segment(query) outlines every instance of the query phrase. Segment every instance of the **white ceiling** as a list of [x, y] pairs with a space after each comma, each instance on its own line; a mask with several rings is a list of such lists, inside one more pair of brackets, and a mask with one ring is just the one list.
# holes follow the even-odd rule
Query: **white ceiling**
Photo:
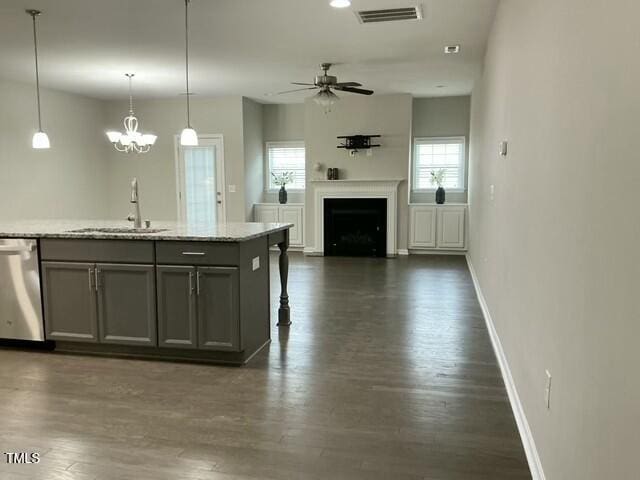
[[[410, 93], [416, 96], [435, 96], [469, 94], [481, 68], [486, 42], [498, 0], [421, 0], [426, 18], [420, 21], [361, 25], [356, 19], [355, 10], [414, 6], [417, 0], [352, 0], [352, 8], [332, 9], [328, 0], [191, 0], [191, 70], [192, 90], [200, 96], [243, 95], [265, 102], [300, 102], [306, 93], [278, 96], [264, 94], [290, 89], [290, 81], [310, 82], [317, 72], [319, 63], [327, 61], [339, 64], [331, 71], [342, 81], [357, 81], [379, 93]], [[34, 82], [31, 19], [23, 10], [29, 7], [44, 10], [39, 22], [41, 82], [43, 86], [104, 99], [121, 98], [127, 96], [126, 72], [136, 72], [134, 84], [136, 97], [172, 97], [184, 91], [184, 0], [14, 0], [0, 2], [0, 78]], [[463, 51], [457, 55], [444, 55], [443, 45], [460, 43]]]

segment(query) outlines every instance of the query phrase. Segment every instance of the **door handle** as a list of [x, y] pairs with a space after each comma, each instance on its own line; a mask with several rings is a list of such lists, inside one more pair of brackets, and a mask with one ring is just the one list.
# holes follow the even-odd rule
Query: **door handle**
[[204, 256], [205, 254], [205, 252], [182, 252], [182, 255], [189, 256]]
[[89, 268], [88, 271], [88, 275], [89, 291], [93, 291], [94, 290], [93, 281], [93, 277], [94, 273], [92, 268]]
[[201, 273], [198, 271], [196, 275], [196, 293], [199, 297], [200, 293], [200, 283]]
[[94, 271], [95, 273], [95, 288], [96, 292], [97, 292], [100, 286], [99, 281], [99, 276], [101, 272], [97, 267]]
[[189, 274], [189, 289], [190, 295], [193, 295], [194, 293], [193, 280], [193, 274], [191, 271]]

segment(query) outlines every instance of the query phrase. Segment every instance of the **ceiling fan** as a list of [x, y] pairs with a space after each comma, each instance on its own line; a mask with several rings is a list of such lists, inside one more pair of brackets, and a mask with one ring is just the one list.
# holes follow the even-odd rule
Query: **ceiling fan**
[[316, 76], [313, 83], [292, 82], [293, 85], [299, 85], [307, 87], [280, 92], [276, 93], [279, 95], [308, 90], [314, 90], [318, 89], [319, 91], [313, 98], [315, 102], [323, 106], [327, 109], [340, 98], [333, 92], [334, 90], [364, 95], [372, 95], [374, 91], [360, 88], [362, 85], [356, 82], [339, 82], [336, 76], [329, 75], [328, 72], [332, 65], [331, 63], [321, 63], [322, 74]]

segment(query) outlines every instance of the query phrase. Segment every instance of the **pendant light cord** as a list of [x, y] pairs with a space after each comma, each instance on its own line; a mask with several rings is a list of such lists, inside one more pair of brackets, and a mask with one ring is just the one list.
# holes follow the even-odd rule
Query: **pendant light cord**
[[188, 30], [189, 26], [188, 21], [188, 7], [191, 0], [185, 0], [185, 65], [186, 91], [187, 103], [186, 101], [187, 113], [187, 127], [191, 129], [190, 118], [190, 101], [189, 78], [189, 39]]
[[40, 12], [35, 11], [31, 11], [30, 14], [32, 16], [33, 26], [34, 49], [35, 55], [35, 63], [36, 83], [37, 101], [38, 123], [40, 132], [42, 131], [41, 116], [40, 96], [39, 77], [38, 52], [38, 47], [36, 27], [36, 17]]

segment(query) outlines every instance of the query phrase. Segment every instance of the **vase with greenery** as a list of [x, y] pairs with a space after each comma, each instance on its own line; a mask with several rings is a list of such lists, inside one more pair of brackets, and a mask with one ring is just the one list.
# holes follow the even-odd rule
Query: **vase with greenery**
[[288, 184], [293, 183], [294, 179], [294, 172], [284, 172], [277, 174], [272, 172], [273, 182], [275, 185], [280, 186], [279, 195], [279, 204], [286, 204], [288, 195], [285, 186]]
[[442, 186], [446, 175], [445, 169], [438, 169], [440, 170], [430, 172], [432, 185], [437, 185], [438, 187], [435, 194], [435, 199], [437, 204], [445, 204], [445, 190]]

